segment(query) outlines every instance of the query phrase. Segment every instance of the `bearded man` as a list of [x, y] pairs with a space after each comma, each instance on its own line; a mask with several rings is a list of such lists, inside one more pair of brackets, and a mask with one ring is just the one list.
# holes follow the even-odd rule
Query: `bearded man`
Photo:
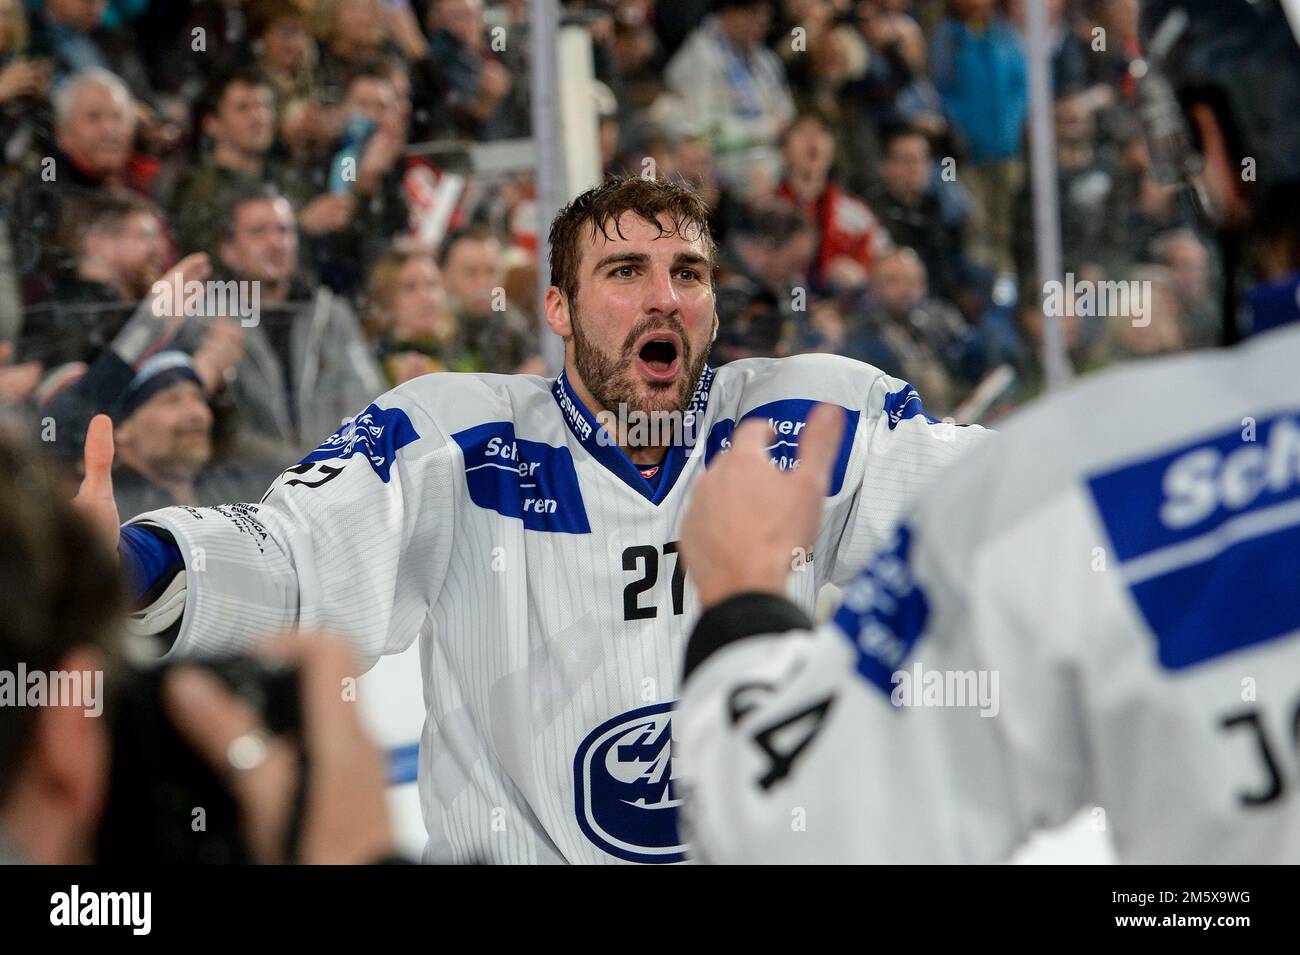
[[[119, 551], [139, 582], [142, 626], [165, 635], [177, 656], [245, 651], [268, 631], [320, 628], [349, 636], [363, 667], [420, 639], [427, 716], [420, 751], [420, 794], [428, 834], [426, 861], [664, 863], [684, 860], [672, 766], [670, 718], [685, 640], [697, 615], [698, 599], [677, 553], [686, 493], [745, 418], [771, 422], [773, 467], [792, 468], [807, 416], [817, 402], [846, 410], [817, 534], [790, 553], [789, 597], [810, 610], [821, 584], [847, 580], [936, 473], [983, 433], [928, 419], [912, 386], [865, 364], [830, 355], [735, 361], [714, 373], [706, 362], [717, 328], [708, 208], [696, 194], [669, 182], [632, 178], [611, 181], [576, 198], [552, 224], [546, 323], [565, 340], [565, 367], [558, 377], [442, 373], [419, 377], [380, 397], [275, 482], [259, 504], [154, 510], [121, 529]], [[108, 434], [98, 425], [89, 439], [82, 505], [117, 540], [119, 531], [102, 462], [111, 459]]]

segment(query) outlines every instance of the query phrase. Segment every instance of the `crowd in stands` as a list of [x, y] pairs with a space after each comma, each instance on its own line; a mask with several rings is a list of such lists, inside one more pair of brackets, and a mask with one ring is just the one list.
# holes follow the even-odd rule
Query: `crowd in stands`
[[[554, 374], [543, 359], [535, 168], [479, 171], [466, 164], [474, 144], [530, 138], [529, 6], [519, 0], [0, 0], [0, 408], [44, 440], [70, 482], [90, 413], [114, 416], [122, 519], [160, 505], [258, 499], [268, 483], [386, 389], [421, 375], [453, 371]], [[1029, 104], [1025, 0], [588, 0], [560, 6], [592, 35], [601, 157], [606, 175], [650, 175], [687, 181], [709, 200], [720, 254], [716, 282], [720, 329], [711, 362], [819, 351], [858, 357], [916, 385], [930, 413], [988, 422], [1042, 390], [1043, 283], [1035, 273], [1033, 207], [1026, 163]], [[1064, 337], [1075, 371], [1215, 342], [1217, 265], [1185, 194], [1157, 179], [1137, 115], [1137, 0], [1048, 0], [1063, 270], [1084, 282], [1144, 282], [1147, 318], [1063, 314]], [[233, 302], [184, 307], [191, 282], [232, 290]], [[183, 306], [160, 316], [160, 298]]]

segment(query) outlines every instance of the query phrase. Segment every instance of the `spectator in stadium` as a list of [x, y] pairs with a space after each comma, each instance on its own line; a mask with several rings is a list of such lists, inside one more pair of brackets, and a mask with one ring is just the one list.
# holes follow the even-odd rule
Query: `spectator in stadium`
[[38, 113], [47, 119], [51, 71], [49, 61], [42, 57], [32, 56], [29, 50], [29, 33], [22, 0], [0, 0], [0, 174], [12, 167], [21, 168], [35, 146]]
[[59, 241], [66, 224], [80, 218], [82, 204], [105, 190], [133, 185], [128, 176], [135, 130], [135, 110], [130, 91], [116, 75], [101, 69], [91, 69], [66, 80], [55, 92], [54, 101], [56, 150], [21, 182], [16, 190], [13, 220], [25, 225], [12, 236], [18, 268], [29, 276], [23, 299], [28, 304], [47, 298], [54, 275], [73, 266], [72, 251]]
[[275, 93], [279, 136], [296, 159], [324, 149], [331, 135], [327, 112], [320, 102], [317, 46], [309, 25], [308, 13], [301, 0], [258, 0], [250, 4], [249, 14], [256, 61]]
[[178, 187], [173, 203], [179, 242], [186, 250], [214, 252], [220, 234], [221, 195], [238, 186], [262, 182], [274, 183], [284, 194], [301, 199], [305, 185], [300, 174], [271, 160], [270, 153], [276, 135], [274, 90], [268, 78], [255, 65], [239, 64], [216, 76], [210, 83], [196, 111], [200, 130], [211, 147], [199, 163], [193, 166]]
[[206, 506], [232, 500], [256, 500], [279, 469], [271, 467], [254, 468], [228, 463], [213, 464], [213, 414], [208, 404], [205, 387], [193, 361], [182, 351], [163, 351], [146, 360], [125, 393], [114, 416], [114, 491], [122, 521], [148, 511], [175, 504]]
[[341, 110], [345, 127], [351, 122], [366, 120], [372, 129], [367, 138], [355, 170], [355, 192], [364, 199], [379, 193], [384, 176], [395, 168], [405, 142], [406, 122], [410, 114], [409, 89], [398, 90], [393, 81], [393, 70], [382, 59], [359, 65], [347, 79]]
[[864, 361], [884, 370], [896, 369], [899, 365], [897, 357], [884, 343], [879, 335], [866, 335], [851, 329], [847, 316], [850, 309], [860, 307], [857, 302], [847, 303], [842, 299], [824, 298], [812, 301], [807, 310], [807, 320], [801, 327], [801, 336], [790, 350], [800, 353], [825, 353], [841, 355]]
[[[314, 295], [298, 277], [298, 235], [290, 203], [271, 187], [261, 185], [234, 194], [227, 208], [219, 251], [226, 279], [257, 282], [260, 314], [255, 324], [244, 326], [243, 355], [224, 391], [248, 432], [279, 447], [280, 466], [286, 466], [336, 430], [342, 419], [357, 413], [384, 390], [381, 371], [366, 342], [355, 314], [346, 300], [321, 287]], [[188, 328], [179, 342], [193, 353], [199, 346]]]
[[606, 84], [593, 81], [593, 97], [598, 127], [598, 139], [603, 173], [607, 179], [626, 173], [620, 168], [619, 161], [621, 135], [618, 102], [614, 94]]
[[926, 38], [919, 24], [904, 10], [886, 8], [873, 2], [857, 4], [856, 15], [857, 32], [867, 46], [865, 74], [845, 91], [864, 108], [863, 116], [871, 126], [878, 127], [905, 122], [938, 139], [948, 133], [948, 123], [943, 113], [943, 103], [929, 76], [927, 68]]
[[[403, 164], [402, 156], [406, 141], [406, 119], [410, 112], [409, 100], [400, 103], [389, 66], [382, 61], [371, 61], [356, 67], [346, 83], [346, 95], [340, 109], [344, 129], [327, 164], [319, 170], [319, 178], [325, 182], [328, 190], [301, 211], [299, 219], [302, 230], [313, 238], [312, 247], [316, 267], [323, 281], [340, 294], [350, 296], [361, 293], [370, 265], [408, 225], [409, 212], [402, 187]], [[324, 206], [318, 218], [316, 206]]]
[[1006, 274], [1013, 271], [1011, 224], [1015, 200], [1024, 179], [1022, 133], [1028, 109], [1027, 67], [1024, 53], [1014, 29], [995, 10], [994, 0], [949, 0], [950, 15], [937, 25], [931, 48], [930, 67], [949, 119], [967, 142], [967, 160], [960, 165], [959, 177], [974, 197], [981, 220], [974, 234], [983, 238], [978, 253], [984, 264]]
[[710, 230], [716, 242], [721, 245], [725, 242], [730, 228], [743, 213], [744, 202], [739, 199], [734, 191], [722, 181], [707, 136], [701, 133], [683, 135], [672, 149], [672, 162], [678, 175], [700, 194], [710, 208]]
[[[146, 358], [170, 347], [187, 320], [186, 315], [158, 305], [173, 302], [175, 289], [183, 292], [188, 282], [202, 283], [212, 273], [208, 257], [201, 253], [186, 257], [163, 270], [151, 285], [149, 294], [132, 308], [117, 306], [130, 315], [111, 337], [98, 328], [94, 337], [71, 334], [76, 329], [54, 329], [51, 344], [23, 339], [25, 357], [37, 357], [49, 369], [35, 395], [42, 421], [54, 426], [41, 437], [57, 468], [71, 469], [82, 452], [87, 425], [95, 415], [113, 413]], [[200, 374], [214, 380], [222, 377], [229, 359], [229, 331], [213, 327], [205, 331], [201, 327], [193, 330], [197, 350], [195, 361]], [[91, 356], [84, 359], [68, 357], [80, 354]]]
[[[848, 85], [861, 80], [866, 74], [871, 56], [866, 40], [852, 26], [832, 21], [833, 12], [829, 3], [819, 2], [805, 7], [813, 16], [798, 25], [807, 31], [798, 42], [781, 42], [775, 46], [786, 67], [788, 80], [799, 112], [817, 111], [825, 115], [837, 115]], [[794, 37], [790, 31], [783, 31], [784, 35]]]
[[614, 69], [621, 80], [622, 89], [619, 99], [632, 109], [645, 109], [663, 89], [662, 70], [662, 51], [655, 30], [663, 22], [662, 5], [656, 6], [647, 1], [638, 3], [623, 3], [617, 8], [611, 36], [607, 44]]
[[1109, 270], [1123, 269], [1131, 262], [1126, 253], [1123, 219], [1115, 205], [1115, 157], [1111, 151], [1099, 149], [1092, 97], [1084, 90], [1067, 90], [1055, 99], [1055, 122], [1057, 150], [1058, 190], [1061, 205], [1063, 260], [1067, 268], [1097, 264]]
[[55, 133], [57, 146], [72, 163], [74, 173], [79, 173], [97, 185], [125, 186], [135, 127], [135, 105], [129, 91], [116, 74], [96, 68], [75, 75], [57, 89], [55, 100]]
[[832, 111], [827, 112], [835, 127], [840, 174], [847, 189], [866, 196], [878, 185], [875, 173], [881, 154], [880, 132], [900, 123], [911, 125], [944, 144], [946, 154], [954, 151], [946, 144], [951, 135], [940, 96], [930, 79], [926, 61], [926, 39], [918, 23], [905, 12], [889, 10], [868, 2], [855, 5], [856, 35], [864, 45], [864, 63], [860, 75], [855, 75], [844, 87]]
[[[968, 281], [970, 266], [964, 254], [970, 205], [962, 201], [945, 202], [940, 187], [940, 177], [932, 159], [930, 141], [923, 133], [912, 127], [897, 124], [884, 133], [879, 187], [872, 193], [872, 207], [896, 245], [912, 248], [923, 260], [934, 292], [947, 298]], [[961, 201], [966, 198], [958, 183], [952, 183]]]
[[875, 259], [890, 245], [890, 237], [864, 201], [849, 194], [830, 179], [835, 142], [829, 123], [817, 113], [805, 113], [797, 117], [784, 134], [782, 142], [785, 173], [777, 192], [779, 198], [795, 205], [817, 228], [818, 244], [809, 278], [813, 289], [857, 290], [866, 287]]
[[394, 49], [387, 38], [380, 0], [331, 0], [323, 8], [327, 24], [320, 56], [319, 69], [323, 97], [327, 105], [334, 105], [343, 97], [350, 77], [358, 67], [374, 61]]
[[122, 189], [91, 196], [82, 204], [80, 217], [66, 226], [71, 235], [67, 243], [73, 254], [73, 269], [56, 276], [50, 300], [27, 309], [22, 332], [23, 354], [40, 359], [47, 367], [69, 361], [90, 361], [101, 347], [110, 340], [151, 289], [166, 261], [168, 250], [156, 209], [143, 198]]
[[718, 285], [716, 292], [716, 307], [719, 320], [718, 334], [710, 353], [710, 364], [717, 367], [735, 360], [753, 357], [781, 357], [785, 352], [783, 339], [785, 319], [779, 303], [771, 292], [742, 277], [736, 277]]
[[471, 227], [454, 232], [441, 247], [439, 262], [458, 328], [460, 357], [458, 369], [489, 372], [539, 374], [543, 372], [536, 332], [533, 325], [507, 299], [504, 286], [501, 242], [489, 231], [480, 227]]
[[1152, 261], [1169, 269], [1176, 278], [1175, 287], [1184, 317], [1189, 347], [1208, 347], [1218, 343], [1222, 325], [1216, 306], [1218, 299], [1212, 288], [1208, 247], [1195, 232], [1188, 228], [1180, 228], [1157, 236], [1151, 245]]
[[49, 50], [55, 86], [76, 74], [95, 69], [110, 71], [123, 79], [135, 98], [143, 100], [149, 97], [151, 88], [147, 73], [137, 52], [133, 37], [127, 30], [105, 28], [103, 20], [108, 0], [47, 0], [42, 4], [33, 8], [31, 22], [32, 44], [36, 49]]
[[1114, 167], [1116, 179], [1113, 202], [1109, 213], [1122, 221], [1123, 246], [1127, 264], [1140, 260], [1156, 236], [1175, 229], [1196, 227], [1198, 220], [1195, 202], [1187, 192], [1176, 185], [1163, 181], [1153, 168], [1146, 137], [1135, 116], [1127, 110], [1120, 110], [1115, 117], [1127, 117], [1121, 122], [1115, 122], [1118, 159]]
[[721, 250], [720, 267], [723, 280], [738, 275], [771, 293], [788, 319], [795, 320], [800, 310], [805, 309], [808, 292], [808, 274], [815, 260], [817, 245], [816, 229], [800, 210], [787, 203], [774, 203], [745, 209], [731, 229], [727, 243]]
[[747, 187], [750, 163], [758, 162], [776, 169], [778, 161], [777, 148], [781, 134], [795, 115], [795, 106], [781, 59], [763, 44], [772, 16], [770, 0], [717, 0], [716, 11], [689, 35], [665, 68], [666, 87], [679, 97], [687, 113], [685, 119], [700, 129], [708, 129], [723, 181], [742, 191]]
[[508, 122], [502, 111], [514, 85], [510, 73], [487, 45], [482, 0], [432, 0], [428, 7], [427, 25], [429, 37], [428, 55], [424, 63], [425, 75], [432, 73], [435, 77], [429, 83], [439, 85], [443, 92], [443, 100], [450, 124], [449, 130], [476, 139], [497, 138], [520, 131], [507, 129]]
[[83, 220], [72, 224], [77, 270], [69, 282], [55, 292], [60, 301], [110, 301], [135, 303], [147, 295], [156, 277], [162, 270], [167, 249], [157, 211], [151, 203], [130, 192], [117, 192], [95, 198], [88, 206], [89, 215]]
[[1176, 274], [1167, 267], [1140, 262], [1122, 277], [1130, 287], [1129, 313], [1115, 313], [1097, 317], [1103, 324], [1091, 352], [1088, 364], [1089, 371], [1115, 362], [1150, 357], [1182, 350], [1187, 346], [1185, 325]]
[[451, 369], [458, 370], [456, 319], [452, 313], [440, 271], [434, 257], [421, 253], [390, 253], [380, 258], [372, 269], [368, 286], [366, 329], [369, 337], [375, 342], [390, 386], [395, 386], [420, 375]]
[[908, 381], [926, 396], [927, 408], [940, 415], [951, 413], [983, 373], [979, 346], [957, 309], [947, 302], [929, 297], [925, 265], [914, 250], [900, 247], [882, 256], [872, 277], [869, 306], [861, 324], [852, 330], [851, 352], [865, 353], [878, 348], [877, 338], [894, 357], [896, 364], [884, 370]]
[[[1065, 272], [1120, 272], [1131, 264], [1126, 218], [1117, 193], [1117, 169], [1112, 153], [1097, 149], [1094, 116], [1089, 95], [1084, 90], [1067, 90], [1057, 97], [1055, 104], [1056, 160], [1058, 186], [1062, 265]], [[1027, 183], [1018, 196], [1016, 212], [1016, 254], [1022, 276], [1029, 274], [1033, 256], [1033, 208], [1032, 191]]]

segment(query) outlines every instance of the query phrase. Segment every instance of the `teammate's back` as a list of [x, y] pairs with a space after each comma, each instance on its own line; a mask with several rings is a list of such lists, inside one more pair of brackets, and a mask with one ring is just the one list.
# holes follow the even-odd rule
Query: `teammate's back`
[[[813, 640], [782, 637], [733, 642], [688, 676], [678, 721], [682, 772], [694, 785], [689, 817], [706, 856], [720, 860], [994, 861], [1006, 858], [1036, 827], [1063, 822], [1084, 806], [1100, 806], [1120, 858], [1126, 861], [1284, 861], [1300, 857], [1297, 730], [1300, 725], [1300, 375], [1300, 328], [1260, 336], [1237, 349], [1197, 353], [1107, 372], [1018, 416], [995, 442], [976, 450], [944, 477], [942, 492], [924, 499], [890, 551], [877, 557], [846, 590], [843, 606]], [[795, 809], [805, 812], [806, 830], [790, 826]]]

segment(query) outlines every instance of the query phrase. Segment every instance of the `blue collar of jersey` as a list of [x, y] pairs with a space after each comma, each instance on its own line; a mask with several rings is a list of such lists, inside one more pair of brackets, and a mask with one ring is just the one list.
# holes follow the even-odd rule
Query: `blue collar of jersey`
[[[568, 382], [566, 372], [562, 372], [554, 382], [552, 393], [571, 432], [588, 453], [613, 474], [652, 503], [658, 505], [668, 495], [690, 456], [692, 447], [681, 444], [670, 445], [656, 480], [652, 482], [643, 476], [639, 466], [633, 462], [573, 391]], [[714, 371], [706, 365], [684, 416], [700, 423], [707, 407]]]

